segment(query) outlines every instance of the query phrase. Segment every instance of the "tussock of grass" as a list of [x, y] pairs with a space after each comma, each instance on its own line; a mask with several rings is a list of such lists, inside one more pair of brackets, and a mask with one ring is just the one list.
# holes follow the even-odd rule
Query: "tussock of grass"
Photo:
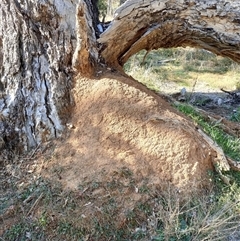
[[208, 196], [194, 197], [190, 200], [180, 201], [179, 196], [180, 195], [170, 190], [164, 195], [162, 200], [159, 203], [155, 213], [151, 217], [151, 221], [155, 226], [156, 234], [153, 239], [157, 241], [164, 240], [198, 241], [209, 240], [207, 241], [220, 240], [228, 240], [232, 237], [240, 237], [239, 222], [240, 215], [239, 208], [239, 203], [236, 201], [224, 202], [217, 201], [217, 197], [213, 194]]
[[230, 120], [236, 122], [240, 122], [240, 106], [236, 111], [230, 118]]

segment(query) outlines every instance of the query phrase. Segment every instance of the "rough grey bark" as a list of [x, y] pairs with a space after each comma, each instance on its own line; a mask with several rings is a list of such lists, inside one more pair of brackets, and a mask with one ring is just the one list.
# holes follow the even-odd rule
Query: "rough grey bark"
[[219, 55], [230, 57], [236, 62], [240, 62], [240, 2], [236, 0], [229, 1], [225, 0], [210, 0], [206, 1], [198, 0], [153, 0], [149, 1], [141, 0], [132, 0], [124, 3], [115, 13], [115, 17], [110, 26], [101, 36], [98, 42], [102, 44], [102, 56], [108, 64], [117, 67], [123, 66], [130, 56], [142, 49], [151, 50], [153, 49], [185, 46], [189, 46], [206, 49]]
[[0, 0], [0, 7], [0, 140], [12, 147], [21, 145], [26, 150], [54, 137], [61, 135], [71, 111], [74, 101], [71, 96], [74, 76], [79, 75], [93, 75], [99, 63], [104, 62], [115, 68], [121, 67], [131, 55], [142, 49], [150, 50], [155, 48], [185, 46], [201, 47], [221, 55], [228, 56], [240, 63], [240, 22], [239, 18], [240, 6], [239, 1], [215, 0], [208, 1], [196, 0], [128, 0], [117, 10], [115, 18], [108, 29], [98, 38], [97, 28], [98, 20], [98, 13], [95, 0]]
[[[97, 43], [97, 38], [99, 35], [97, 27], [98, 23], [99, 23], [98, 18], [98, 11], [96, 15], [96, 5], [94, 8], [93, 4], [88, 4], [83, 1], [77, 6], [76, 13], [76, 36], [77, 42], [73, 57], [73, 66], [75, 74], [79, 73], [85, 76], [90, 76], [94, 75], [95, 70], [99, 57]], [[94, 1], [96, 0], [91, 0]]]
[[[2, 139], [12, 147], [20, 145], [26, 150], [54, 137], [59, 136], [64, 128], [66, 117], [70, 115], [73, 102], [71, 95], [71, 90], [73, 81], [73, 66], [77, 72], [80, 59], [76, 60], [73, 56], [78, 57], [74, 52], [84, 46], [81, 42], [81, 34], [83, 30], [82, 26], [79, 26], [76, 12], [80, 12], [83, 7], [87, 14], [82, 11], [83, 16], [92, 14], [91, 20], [88, 16], [89, 23], [88, 28], [94, 21], [95, 25], [97, 21], [97, 13], [94, 18], [92, 12], [96, 11], [95, 6], [91, 1], [87, 1], [87, 8], [84, 1], [80, 1], [79, 4], [74, 0], [60, 0], [56, 1], [48, 0], [39, 1], [33, 0], [1, 0], [0, 3], [0, 113], [0, 134]], [[88, 60], [85, 55], [84, 61], [88, 64]], [[93, 35], [96, 39], [94, 29], [92, 28]]]
[[0, 58], [3, 63], [0, 70], [1, 84], [3, 85], [2, 96], [0, 103], [0, 108], [2, 119], [2, 125], [6, 127], [1, 133], [9, 144], [15, 145], [19, 142], [23, 144], [24, 149], [35, 146], [40, 142], [59, 135], [63, 129], [62, 125], [65, 113], [70, 111], [70, 107], [72, 102], [69, 92], [71, 88], [72, 77], [71, 70], [72, 53], [76, 44], [75, 21], [75, 6], [69, 1], [60, 0], [55, 6], [51, 1], [40, 1], [30, 0], [24, 1], [10, 0], [2, 0], [0, 3], [0, 17], [1, 21], [0, 36], [1, 41]]

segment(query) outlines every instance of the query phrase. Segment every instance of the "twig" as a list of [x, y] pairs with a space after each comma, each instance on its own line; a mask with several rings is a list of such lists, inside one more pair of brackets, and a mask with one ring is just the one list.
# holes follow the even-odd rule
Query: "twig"
[[31, 153], [30, 157], [23, 158], [21, 159], [27, 160], [31, 160], [37, 151], [40, 146], [40, 144], [38, 144], [38, 145], [34, 150], [32, 154]]
[[68, 197], [67, 197], [63, 206], [64, 209], [67, 205], [69, 200], [69, 198]]
[[32, 158], [40, 146], [40, 144], [38, 144], [38, 145], [33, 152], [30, 157], [30, 160]]
[[80, 196], [82, 196], [89, 188], [90, 187], [86, 187], [79, 195]]
[[219, 89], [223, 92], [227, 93], [228, 95], [233, 96], [231, 97], [235, 100], [240, 100], [240, 93], [239, 93], [235, 91], [229, 91], [223, 89], [223, 88]]
[[23, 201], [24, 204], [29, 203], [35, 196], [36, 195], [31, 195]]
[[230, 166], [232, 170], [239, 171], [240, 171], [240, 163], [236, 161], [235, 161], [232, 159], [228, 157], [226, 157]]
[[196, 85], [198, 80], [198, 76], [194, 83], [192, 89], [190, 93], [190, 95], [188, 99], [188, 101], [190, 101], [195, 90]]
[[229, 91], [222, 89], [224, 88], [219, 89], [223, 92], [228, 94], [234, 97], [236, 94], [237, 93]]
[[151, 50], [147, 50], [146, 54], [144, 55], [141, 65], [140, 63], [141, 67], [143, 65], [148, 54]]
[[29, 216], [37, 205], [41, 199], [43, 195], [43, 193], [40, 194], [40, 195], [34, 203], [30, 209], [27, 214], [27, 216]]

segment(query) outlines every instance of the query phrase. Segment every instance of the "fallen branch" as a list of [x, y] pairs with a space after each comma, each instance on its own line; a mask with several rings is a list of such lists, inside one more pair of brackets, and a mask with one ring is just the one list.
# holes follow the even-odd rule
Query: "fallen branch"
[[[198, 127], [197, 126], [197, 130], [203, 139], [204, 140], [205, 140], [212, 150], [213, 150], [214, 154], [212, 157], [212, 162], [214, 167], [216, 171], [219, 175], [222, 180], [225, 184], [230, 185], [230, 178], [223, 174], [222, 172], [225, 171], [229, 171], [230, 169], [238, 171], [240, 171], [240, 163], [236, 162], [225, 155], [221, 147], [205, 133]], [[176, 120], [175, 121], [171, 119], [165, 118], [161, 117], [163, 116], [154, 115], [147, 118], [146, 122], [152, 121], [156, 121], [171, 122], [175, 124], [181, 125], [183, 126], [185, 130], [189, 132], [189, 126], [186, 127], [183, 123]], [[218, 120], [214, 119], [217, 125], [218, 124], [222, 121], [222, 119]], [[175, 101], [174, 100], [174, 104], [178, 105], [179, 103]], [[206, 115], [208, 119], [212, 118], [207, 115]]]
[[228, 171], [230, 170], [230, 166], [226, 157], [221, 147], [220, 148], [216, 142], [215, 142], [206, 134], [200, 129], [198, 129], [198, 131], [211, 148], [216, 152], [216, 158], [215, 156], [213, 165], [214, 164], [218, 170], [216, 171]]
[[238, 91], [227, 91], [222, 88], [221, 87], [221, 91], [228, 94], [229, 95], [236, 101], [239, 101], [240, 99], [240, 92]]
[[230, 165], [221, 147], [220, 147], [208, 136], [200, 129], [198, 129], [198, 131], [211, 148], [215, 151], [216, 155], [212, 160], [214, 166], [221, 179], [226, 185], [230, 185], [230, 179], [221, 172], [224, 171], [229, 171], [230, 169]]
[[29, 216], [35, 208], [43, 196], [43, 193], [40, 194], [40, 195], [34, 203], [30, 209], [27, 214], [27, 216]]
[[232, 136], [239, 138], [240, 136], [240, 124], [236, 122], [232, 122], [223, 117], [210, 113], [207, 112], [201, 109], [197, 108], [196, 109], [203, 117], [206, 121], [210, 121], [214, 123], [220, 127], [223, 131]]
[[226, 157], [231, 168], [231, 169], [236, 171], [240, 171], [240, 163], [235, 161], [232, 159], [228, 157]]

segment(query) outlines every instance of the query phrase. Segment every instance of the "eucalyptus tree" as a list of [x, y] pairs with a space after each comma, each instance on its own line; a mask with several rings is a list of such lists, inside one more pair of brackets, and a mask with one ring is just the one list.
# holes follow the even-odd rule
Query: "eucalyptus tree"
[[75, 80], [88, 76], [94, 77], [99, 66], [103, 71], [110, 68], [123, 73], [123, 66], [132, 55], [143, 49], [149, 51], [154, 49], [187, 46], [206, 49], [216, 54], [229, 57], [235, 61], [240, 63], [240, 3], [236, 0], [212, 0], [208, 1], [196, 0], [128, 0], [117, 9], [113, 20], [104, 32], [98, 17], [99, 13], [96, 0], [60, 0], [56, 1], [48, 0], [0, 0], [0, 7], [0, 131], [1, 139], [9, 148], [16, 147], [27, 150], [48, 140], [58, 137], [64, 129], [73, 105], [74, 101], [71, 91]]

